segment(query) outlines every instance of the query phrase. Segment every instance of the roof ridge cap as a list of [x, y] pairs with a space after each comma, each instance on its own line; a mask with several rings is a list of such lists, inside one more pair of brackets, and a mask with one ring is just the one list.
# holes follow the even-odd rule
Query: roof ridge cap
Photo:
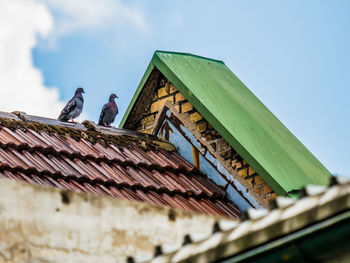
[[156, 50], [154, 53], [154, 55], [159, 54], [157, 53], [173, 54], [187, 56], [189, 56], [201, 59], [212, 61], [224, 64], [225, 65], [224, 61], [207, 57], [202, 56], [190, 53], [182, 52], [170, 51], [160, 50]]
[[[48, 133], [56, 133], [64, 137], [67, 133], [74, 139], [78, 140], [82, 138], [86, 139], [92, 143], [100, 142], [103, 144], [119, 144], [127, 146], [129, 141], [131, 147], [136, 144], [144, 148], [160, 148], [169, 151], [175, 151], [176, 149], [174, 145], [153, 135], [143, 133], [119, 128], [99, 126], [92, 121], [86, 120], [81, 123], [62, 122], [55, 119], [31, 115], [27, 115], [25, 112], [17, 111], [10, 113], [0, 111], [0, 127], [6, 127], [14, 130], [21, 128], [25, 130], [30, 129], [37, 131], [45, 131]], [[130, 138], [128, 141], [119, 139], [125, 136]]]

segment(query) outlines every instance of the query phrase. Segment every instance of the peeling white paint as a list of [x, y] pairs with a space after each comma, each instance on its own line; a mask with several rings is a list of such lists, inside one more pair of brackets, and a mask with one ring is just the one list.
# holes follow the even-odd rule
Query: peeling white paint
[[[60, 189], [37, 186], [6, 179], [0, 179], [0, 262], [108, 262], [125, 262], [126, 257], [131, 255], [137, 258], [148, 258], [153, 256], [154, 246], [161, 244], [180, 246], [186, 234], [194, 235], [205, 234], [210, 235], [217, 217], [163, 207], [158, 207], [145, 203], [128, 201], [80, 193], [66, 192], [68, 197], [68, 203], [62, 202], [62, 193]], [[169, 215], [169, 211], [174, 211], [175, 219]]]

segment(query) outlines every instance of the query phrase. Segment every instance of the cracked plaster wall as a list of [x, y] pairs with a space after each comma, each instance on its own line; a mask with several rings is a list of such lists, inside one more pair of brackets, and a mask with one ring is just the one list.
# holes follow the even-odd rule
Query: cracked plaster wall
[[217, 218], [213, 217], [169, 208], [157, 207], [145, 203], [128, 201], [80, 193], [76, 193], [22, 183], [6, 179], [0, 179], [0, 262], [39, 262], [126, 262], [126, 257], [131, 255], [137, 258], [148, 258], [153, 255], [154, 247], [159, 244], [178, 245], [182, 243], [184, 235], [205, 235], [211, 233], [213, 224]]

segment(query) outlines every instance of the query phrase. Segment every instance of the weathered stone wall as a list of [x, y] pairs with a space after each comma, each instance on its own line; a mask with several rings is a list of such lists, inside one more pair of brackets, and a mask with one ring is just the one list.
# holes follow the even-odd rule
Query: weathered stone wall
[[219, 154], [224, 160], [225, 165], [231, 167], [246, 184], [251, 189], [259, 196], [263, 203], [262, 205], [266, 207], [269, 205], [270, 200], [274, 199], [277, 195], [267, 183], [254, 170], [225, 140], [199, 113], [186, 99], [165, 77], [160, 74], [158, 82], [152, 82], [157, 85], [152, 88], [148, 87], [148, 90], [153, 90], [153, 93], [150, 104], [145, 107], [142, 116], [136, 124], [135, 129], [142, 132], [150, 133], [155, 123], [156, 117], [159, 112], [167, 101], [174, 105], [175, 109], [180, 113], [186, 113], [191, 123], [196, 124], [196, 130], [200, 132], [201, 136], [211, 147], [212, 154]]
[[215, 217], [167, 208], [152, 206], [148, 204], [86, 194], [64, 191], [54, 188], [46, 188], [6, 179], [0, 179], [0, 262], [40, 262], [126, 262], [126, 257], [131, 255], [137, 258], [148, 258], [153, 255], [154, 247], [159, 244], [172, 245], [181, 245], [184, 235], [209, 235], [212, 231]]

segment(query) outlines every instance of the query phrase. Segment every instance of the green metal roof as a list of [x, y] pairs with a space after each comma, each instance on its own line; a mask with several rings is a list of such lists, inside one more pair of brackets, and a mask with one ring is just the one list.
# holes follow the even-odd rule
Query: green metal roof
[[223, 62], [190, 54], [160, 51], [156, 51], [148, 68], [129, 106], [120, 126], [123, 127], [140, 93], [143, 86], [154, 67], [155, 67], [171, 82], [202, 115], [226, 140], [258, 173], [279, 195], [283, 195], [292, 190], [299, 189], [307, 184], [327, 185], [331, 174], [307, 149], [263, 104], [231, 71]]

